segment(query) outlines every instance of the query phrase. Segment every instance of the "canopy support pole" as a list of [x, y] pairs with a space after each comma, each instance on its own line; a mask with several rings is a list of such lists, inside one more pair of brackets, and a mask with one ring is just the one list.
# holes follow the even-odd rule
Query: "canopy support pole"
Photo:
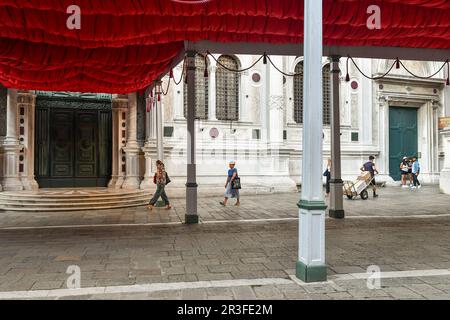
[[305, 29], [304, 52], [304, 115], [302, 184], [301, 199], [298, 204], [299, 210], [299, 260], [296, 266], [296, 277], [305, 282], [327, 281], [327, 268], [325, 264], [325, 216], [326, 206], [324, 199], [322, 177], [323, 114], [322, 63], [322, 1], [312, 0], [305, 0]]
[[156, 109], [155, 107], [156, 113], [156, 125], [157, 147], [157, 154], [158, 160], [163, 161], [164, 161], [164, 155], [163, 132], [163, 128], [162, 105], [161, 99], [162, 91], [162, 82], [162, 80], [155, 81], [156, 92], [155, 103]]
[[329, 217], [337, 219], [343, 219], [345, 216], [343, 205], [343, 182], [341, 176], [341, 155], [340, 122], [340, 82], [339, 78], [340, 70], [339, 64], [340, 56], [330, 56], [331, 64], [331, 86], [332, 108], [331, 137], [331, 158], [332, 162], [331, 167], [330, 194], [330, 200]]
[[197, 52], [193, 51], [187, 51], [186, 63], [187, 69], [186, 73], [187, 79], [187, 172], [186, 195], [186, 214], [185, 218], [186, 224], [198, 224], [199, 220], [197, 205], [197, 192], [198, 186], [196, 178], [196, 143], [195, 120], [195, 75], [196, 71], [195, 64], [195, 59]]

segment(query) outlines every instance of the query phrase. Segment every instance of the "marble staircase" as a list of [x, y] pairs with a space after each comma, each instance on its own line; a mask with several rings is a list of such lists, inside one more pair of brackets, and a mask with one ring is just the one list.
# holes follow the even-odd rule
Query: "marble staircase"
[[147, 192], [139, 190], [135, 191], [115, 190], [104, 188], [86, 188], [84, 189], [42, 189], [35, 191], [5, 192], [0, 192], [0, 211], [23, 211], [36, 212], [40, 211], [49, 212], [75, 211], [88, 210], [113, 209], [142, 206], [148, 203], [151, 195]]

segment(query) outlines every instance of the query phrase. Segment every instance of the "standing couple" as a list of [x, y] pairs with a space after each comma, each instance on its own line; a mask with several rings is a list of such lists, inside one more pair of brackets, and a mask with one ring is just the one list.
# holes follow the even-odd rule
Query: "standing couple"
[[420, 173], [420, 164], [417, 158], [415, 156], [410, 159], [407, 157], [403, 157], [402, 161], [400, 164], [400, 168], [402, 179], [402, 188], [408, 188], [407, 181], [408, 178], [410, 185], [411, 189], [419, 188], [420, 189], [421, 188], [421, 184], [418, 178]]

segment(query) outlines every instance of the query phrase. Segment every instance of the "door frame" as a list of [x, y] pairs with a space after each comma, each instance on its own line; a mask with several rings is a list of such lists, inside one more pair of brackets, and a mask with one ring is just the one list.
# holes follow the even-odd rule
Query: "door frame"
[[378, 162], [381, 173], [387, 182], [396, 184], [400, 183], [395, 181], [390, 177], [389, 160], [389, 152], [390, 142], [389, 130], [390, 126], [389, 119], [389, 111], [390, 107], [394, 107], [417, 108], [418, 151], [420, 158], [422, 175], [424, 182], [433, 183], [438, 183], [439, 179], [439, 173], [437, 152], [438, 148], [438, 129], [437, 131], [439, 105], [437, 96], [416, 96], [397, 93], [399, 94], [388, 94], [379, 96], [379, 105], [380, 109], [379, 116], [379, 135], [380, 157]]
[[[405, 154], [402, 156], [417, 156], [420, 154], [419, 147], [419, 114], [420, 108], [416, 107], [407, 107], [403, 106], [391, 105], [389, 108], [388, 118], [389, 126], [388, 128], [389, 132], [389, 147], [388, 162], [389, 174], [392, 179], [395, 179], [391, 176], [394, 174], [390, 171], [391, 167], [391, 156], [390, 152], [391, 134], [391, 125], [390, 121], [391, 117], [391, 113], [392, 109], [406, 109], [415, 110], [416, 122], [416, 154]], [[401, 181], [401, 176], [399, 180], [393, 180], [397, 182]], [[401, 161], [401, 160], [399, 160], [398, 163], [397, 168], [399, 165]], [[399, 170], [398, 168], [396, 169]]]
[[[99, 113], [102, 111], [107, 111], [111, 114], [109, 150], [110, 156], [110, 176], [100, 177], [97, 175], [95, 179], [98, 186], [99, 181], [106, 179], [105, 187], [106, 187], [111, 178], [112, 173], [113, 141], [113, 127], [112, 99], [100, 98], [97, 96], [86, 98], [87, 97], [67, 96], [59, 96], [37, 95], [35, 102], [35, 117], [34, 129], [36, 130], [34, 140], [35, 138], [35, 145], [37, 145], [37, 113], [41, 109], [41, 102], [43, 108], [47, 108], [50, 110], [53, 108], [77, 110], [94, 110]], [[38, 148], [35, 148], [33, 158], [35, 165], [35, 169], [37, 171], [38, 152]], [[40, 188], [39, 182], [40, 180], [35, 170], [34, 175], [37, 182]], [[98, 148], [97, 151], [97, 169], [99, 170], [98, 162], [100, 161], [98, 154]], [[98, 136], [99, 133], [97, 132], [96, 144], [99, 145]], [[50, 122], [50, 111], [48, 115]], [[74, 184], [76, 179], [73, 176]]]

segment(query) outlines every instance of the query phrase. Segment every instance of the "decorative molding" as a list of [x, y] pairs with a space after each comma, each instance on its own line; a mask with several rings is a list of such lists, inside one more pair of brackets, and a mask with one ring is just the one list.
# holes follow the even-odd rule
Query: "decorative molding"
[[69, 92], [58, 92], [38, 91], [34, 91], [35, 94], [39, 96], [51, 97], [58, 98], [75, 98], [84, 99], [105, 100], [112, 100], [112, 95], [110, 94], [96, 93], [91, 93]]
[[284, 110], [284, 96], [282, 95], [271, 95], [269, 98], [269, 102], [270, 110]]

